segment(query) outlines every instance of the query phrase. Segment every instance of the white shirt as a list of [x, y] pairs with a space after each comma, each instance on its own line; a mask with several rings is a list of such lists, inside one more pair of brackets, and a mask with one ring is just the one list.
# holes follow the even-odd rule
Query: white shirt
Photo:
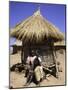
[[[26, 63], [29, 64], [31, 60], [32, 65], [33, 63], [33, 62], [37, 56], [33, 56], [33, 57], [28, 56], [27, 59]], [[42, 61], [40, 57], [38, 57], [39, 61], [41, 62]]]

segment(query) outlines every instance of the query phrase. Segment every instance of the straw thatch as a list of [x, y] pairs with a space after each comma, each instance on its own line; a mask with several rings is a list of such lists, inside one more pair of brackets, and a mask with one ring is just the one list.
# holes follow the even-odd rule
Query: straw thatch
[[12, 37], [15, 37], [20, 40], [24, 42], [25, 43], [30, 43], [28, 42], [33, 43], [40, 43], [44, 42], [48, 40], [53, 40], [54, 42], [63, 40], [63, 38], [64, 38], [62, 33], [58, 30], [59, 29], [55, 27], [55, 26], [45, 19], [43, 17], [40, 12], [40, 10], [37, 11], [31, 16], [22, 22], [17, 25], [16, 26], [12, 31], [11, 34]]
[[54, 46], [66, 46], [65, 43], [64, 39], [63, 41], [54, 43]]
[[[61, 41], [56, 42], [55, 41], [54, 46], [67, 46], [65, 44], [65, 40], [63, 40]], [[12, 45], [21, 46], [22, 46], [22, 41], [21, 41], [17, 39], [15, 43]]]

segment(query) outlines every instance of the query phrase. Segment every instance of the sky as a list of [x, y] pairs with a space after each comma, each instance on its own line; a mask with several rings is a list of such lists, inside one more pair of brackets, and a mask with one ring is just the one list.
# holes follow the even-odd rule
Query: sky
[[[39, 3], [35, 3], [21, 2], [10, 1], [9, 6], [9, 28], [11, 29], [15, 27], [15, 25], [22, 21], [26, 19], [30, 16], [34, 14], [33, 13], [37, 11], [39, 7], [41, 12], [41, 13], [43, 17], [49, 21], [57, 27], [58, 27], [61, 32], [65, 33], [66, 29], [65, 31], [66, 25], [65, 26], [66, 21], [65, 18], [66, 20], [66, 6], [62, 4], [53, 4]], [[14, 38], [10, 38], [10, 45], [12, 45], [15, 41], [15, 39]]]

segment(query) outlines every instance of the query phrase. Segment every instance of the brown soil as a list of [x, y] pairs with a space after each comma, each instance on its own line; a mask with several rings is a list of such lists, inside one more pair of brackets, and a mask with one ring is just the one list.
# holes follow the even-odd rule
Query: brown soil
[[[59, 72], [59, 78], [58, 79], [52, 76], [53, 75], [47, 76], [47, 79], [44, 79], [40, 84], [40, 86], [45, 86], [58, 85], [65, 85], [65, 52], [62, 53], [64, 54], [59, 53], [59, 50], [57, 53], [57, 61], [59, 61], [61, 65], [60, 64], [61, 67], [59, 68], [62, 68], [62, 72]], [[26, 78], [24, 76], [24, 72], [18, 73], [20, 72], [10, 72], [10, 86], [13, 86], [13, 88], [28, 87], [36, 87], [37, 85], [32, 82], [33, 83], [29, 83], [31, 84], [27, 86], [24, 86], [26, 82]], [[15, 64], [21, 62], [21, 58], [20, 53], [16, 53], [18, 54], [10, 55], [10, 67]]]

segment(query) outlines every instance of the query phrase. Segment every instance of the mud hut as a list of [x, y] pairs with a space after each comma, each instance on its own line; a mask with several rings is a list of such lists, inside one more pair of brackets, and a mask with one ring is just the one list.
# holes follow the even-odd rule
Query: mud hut
[[54, 47], [54, 42], [61, 41], [64, 39], [63, 34], [59, 31], [60, 30], [53, 25], [53, 24], [43, 17], [40, 11], [41, 10], [37, 10], [33, 15], [27, 18], [27, 19], [16, 25], [14, 29], [13, 30], [12, 29], [11, 36], [16, 38], [22, 41], [22, 49], [21, 58], [22, 62], [25, 62], [26, 60], [26, 58], [30, 50], [34, 50], [37, 51], [42, 59], [42, 61], [45, 61], [46, 65], [50, 66], [50, 64], [54, 63], [55, 65], [56, 61], [54, 55], [53, 48], [54, 50], [53, 45]]
[[56, 50], [60, 50], [61, 49], [66, 50], [65, 40], [62, 40], [64, 41], [54, 43], [54, 46]]
[[12, 47], [12, 53], [10, 54], [16, 54], [17, 52], [17, 45], [16, 44], [9, 46]]
[[9, 46], [12, 47], [12, 54], [15, 54], [21, 51], [22, 47], [22, 42], [21, 41], [16, 39], [16, 41], [13, 45]]

